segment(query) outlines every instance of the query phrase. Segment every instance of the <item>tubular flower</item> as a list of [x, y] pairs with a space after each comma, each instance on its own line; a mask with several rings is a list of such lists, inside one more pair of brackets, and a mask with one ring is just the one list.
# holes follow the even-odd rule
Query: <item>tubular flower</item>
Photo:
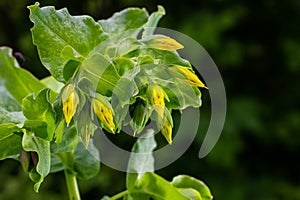
[[188, 68], [184, 67], [177, 66], [175, 67], [181, 71], [179, 72], [181, 72], [189, 79], [187, 80], [190, 85], [204, 88], [208, 89], [207, 88], [204, 84], [204, 83], [200, 81], [198, 77], [191, 71]]
[[79, 101], [78, 95], [77, 94], [75, 90], [75, 88], [73, 84], [69, 84], [69, 85], [65, 87], [62, 94], [63, 112], [67, 126], [69, 126], [69, 124], [74, 115], [75, 115], [76, 111]]
[[168, 142], [170, 144], [172, 144], [172, 125], [169, 120], [165, 120], [165, 122], [161, 130], [161, 132], [165, 138]]
[[164, 111], [165, 107], [165, 103], [164, 101], [165, 97], [165, 93], [163, 89], [159, 86], [158, 85], [154, 85], [149, 87], [150, 99], [152, 105], [154, 109], [158, 114], [160, 118], [163, 118]]
[[[108, 102], [103, 102], [103, 97], [98, 96], [99, 98], [96, 97], [93, 101], [93, 105], [92, 103], [93, 109], [98, 118], [103, 124], [107, 129], [113, 133], [114, 133], [115, 129], [115, 125], [113, 121], [113, 112], [111, 107], [107, 105], [110, 103]], [[102, 102], [101, 100], [102, 98]]]

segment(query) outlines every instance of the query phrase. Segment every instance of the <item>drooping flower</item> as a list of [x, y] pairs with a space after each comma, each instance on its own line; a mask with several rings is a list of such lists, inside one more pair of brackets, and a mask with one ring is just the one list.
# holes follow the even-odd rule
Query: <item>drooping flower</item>
[[75, 115], [77, 107], [79, 102], [79, 98], [75, 89], [75, 86], [72, 84], [70, 84], [64, 88], [62, 95], [63, 111], [63, 113], [68, 127], [69, 125], [69, 124], [74, 115]]
[[208, 89], [207, 88], [203, 82], [201, 81], [200, 80], [195, 73], [194, 73], [186, 67], [176, 66], [174, 66], [175, 70], [180, 70], [178, 71], [182, 73], [183, 74], [184, 74], [187, 79], [187, 80], [190, 85], [204, 88]]
[[147, 106], [146, 106], [144, 101], [143, 100], [139, 100], [134, 106], [132, 106], [133, 109], [132, 114], [131, 127], [132, 127], [134, 131], [134, 135], [140, 133], [144, 128], [149, 118], [149, 110]]
[[168, 119], [166, 119], [164, 124], [161, 129], [161, 132], [165, 138], [168, 142], [170, 144], [172, 144], [172, 125]]
[[92, 104], [93, 108], [94, 111], [99, 120], [100, 120], [107, 129], [113, 133], [115, 132], [115, 126], [113, 118], [113, 111], [107, 99], [99, 94], [96, 94]]
[[165, 91], [158, 85], [150, 85], [148, 89], [149, 98], [153, 108], [157, 113], [160, 118], [163, 118], [165, 106], [165, 98], [167, 98]]

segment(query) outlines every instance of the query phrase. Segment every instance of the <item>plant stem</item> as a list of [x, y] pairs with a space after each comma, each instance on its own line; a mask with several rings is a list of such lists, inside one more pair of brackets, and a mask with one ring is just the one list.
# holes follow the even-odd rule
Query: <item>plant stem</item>
[[127, 189], [126, 191], [121, 192], [117, 194], [110, 198], [110, 200], [115, 200], [119, 199], [124, 196], [128, 193]]
[[80, 196], [78, 187], [77, 182], [76, 176], [72, 174], [66, 170], [64, 171], [65, 173], [65, 177], [68, 191], [69, 197], [70, 200], [80, 200]]

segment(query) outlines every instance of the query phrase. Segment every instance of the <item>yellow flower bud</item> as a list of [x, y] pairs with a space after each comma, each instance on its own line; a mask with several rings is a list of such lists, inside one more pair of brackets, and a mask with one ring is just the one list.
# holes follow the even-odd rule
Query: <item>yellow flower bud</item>
[[161, 132], [165, 138], [168, 142], [170, 144], [172, 144], [172, 126], [170, 122], [168, 121], [170, 120], [165, 120], [165, 124], [163, 126], [161, 130]]
[[115, 129], [115, 125], [113, 119], [113, 112], [111, 107], [107, 105], [110, 103], [108, 102], [103, 102], [108, 100], [104, 100], [105, 97], [100, 96], [102, 95], [97, 94], [96, 98], [93, 101], [93, 109], [98, 118], [108, 130], [114, 133]]
[[191, 71], [187, 68], [186, 67], [182, 67], [176, 66], [176, 69], [179, 69], [180, 71], [181, 72], [189, 79], [187, 80], [190, 85], [204, 88], [208, 89], [207, 88], [204, 84], [204, 83], [200, 81], [198, 77]]
[[76, 111], [79, 101], [78, 95], [77, 94], [75, 90], [75, 88], [73, 84], [69, 84], [69, 85], [65, 87], [62, 94], [63, 112], [67, 126], [69, 126], [69, 124], [74, 115], [75, 115]]
[[154, 110], [157, 112], [160, 118], [163, 118], [164, 111], [165, 107], [165, 103], [164, 100], [166, 96], [164, 91], [161, 87], [157, 85], [154, 85], [149, 87], [150, 96], [150, 100]]

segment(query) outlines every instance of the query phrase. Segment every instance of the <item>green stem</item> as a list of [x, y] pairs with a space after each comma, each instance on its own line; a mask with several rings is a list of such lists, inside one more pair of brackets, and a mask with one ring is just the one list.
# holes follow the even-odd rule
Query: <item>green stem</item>
[[110, 198], [110, 200], [115, 200], [119, 199], [124, 196], [128, 193], [127, 189], [126, 191], [121, 192], [117, 194]]
[[70, 200], [80, 200], [80, 196], [78, 187], [77, 182], [76, 176], [66, 170], [64, 171], [65, 173], [65, 177], [68, 191], [69, 197]]

